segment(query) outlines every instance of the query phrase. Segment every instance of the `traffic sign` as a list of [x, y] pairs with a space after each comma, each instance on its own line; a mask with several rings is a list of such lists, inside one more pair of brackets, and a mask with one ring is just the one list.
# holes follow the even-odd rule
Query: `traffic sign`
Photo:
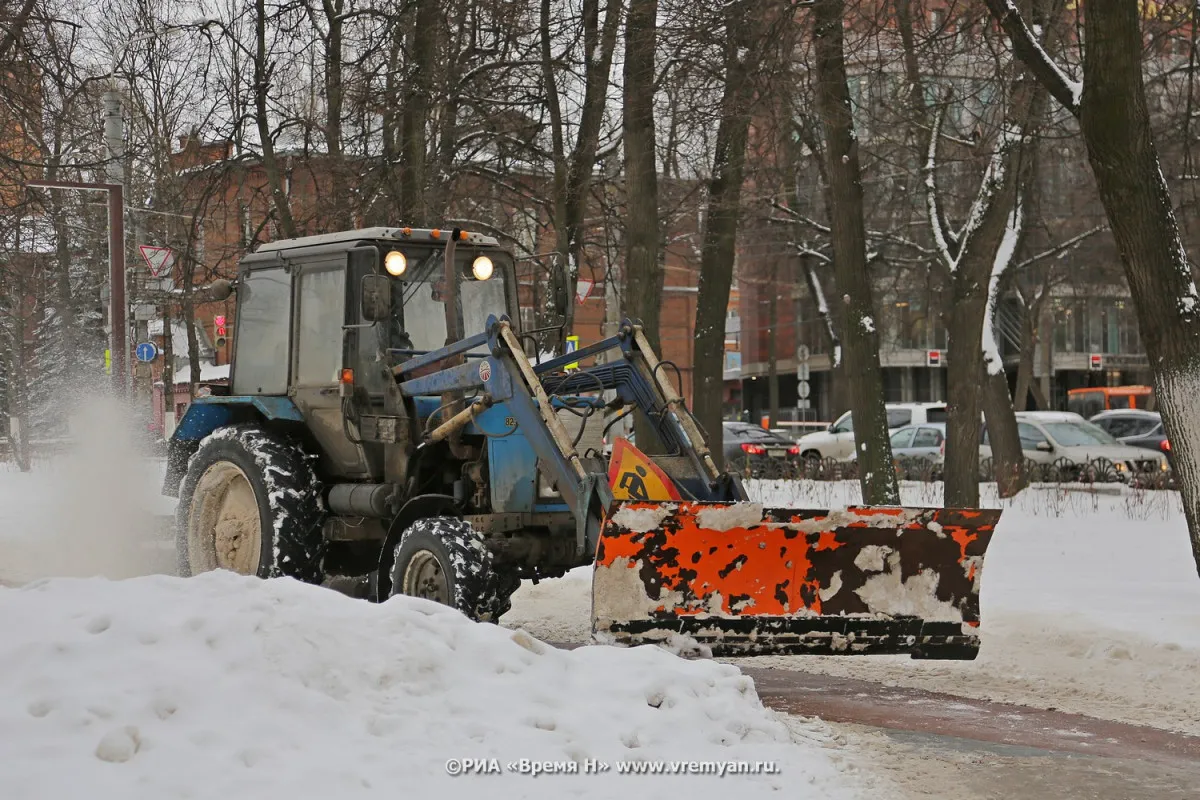
[[810, 365], [806, 362], [801, 362], [797, 368], [797, 376], [799, 381], [808, 381], [810, 377]]
[[145, 245], [140, 245], [139, 250], [149, 268], [152, 277], [159, 278], [169, 272], [174, 263], [174, 254], [170, 248]]
[[135, 355], [138, 361], [145, 362], [151, 362], [157, 357], [158, 349], [154, 343], [149, 342], [145, 342], [137, 345], [135, 349]]
[[[572, 353], [578, 351], [579, 337], [577, 336], [567, 336], [565, 343], [565, 353]], [[579, 365], [578, 362], [569, 364], [564, 368], [567, 370], [573, 370], [578, 369]]]
[[797, 391], [799, 398], [806, 399], [810, 397], [811, 389], [809, 382], [804, 380], [798, 382]]

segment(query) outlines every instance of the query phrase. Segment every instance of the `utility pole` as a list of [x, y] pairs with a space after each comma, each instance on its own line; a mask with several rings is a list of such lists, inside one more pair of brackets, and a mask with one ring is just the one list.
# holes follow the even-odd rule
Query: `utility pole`
[[[115, 240], [110, 237], [110, 296], [109, 320], [111, 327], [110, 339], [114, 388], [120, 386], [118, 397], [129, 397], [132, 375], [127, 363], [129, 350], [129, 333], [126, 320], [126, 280], [123, 189], [125, 180], [124, 169], [124, 137], [121, 95], [116, 80], [114, 67], [110, 87], [103, 95], [102, 100], [105, 112], [104, 127], [105, 140], [108, 153], [107, 176], [109, 185], [121, 186], [122, 203], [114, 209], [111, 205], [112, 194], [110, 191], [110, 215], [120, 219], [121, 239]], [[120, 370], [120, 384], [115, 378]], [[110, 220], [110, 231], [116, 226]]]

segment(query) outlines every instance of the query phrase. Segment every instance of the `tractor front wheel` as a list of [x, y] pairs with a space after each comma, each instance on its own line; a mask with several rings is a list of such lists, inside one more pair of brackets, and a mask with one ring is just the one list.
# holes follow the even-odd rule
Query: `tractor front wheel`
[[455, 608], [473, 619], [484, 621], [495, 621], [509, 608], [508, 597], [517, 586], [499, 578], [493, 567], [493, 556], [482, 535], [463, 520], [451, 517], [433, 517], [416, 521], [402, 534], [396, 547], [391, 574], [390, 596], [405, 595], [423, 598]]
[[239, 425], [221, 429], [204, 439], [190, 462], [181, 486], [176, 519], [176, 532], [180, 574], [185, 577], [219, 568], [264, 578], [284, 576], [316, 584], [322, 580], [323, 539], [320, 526], [323, 514], [317, 481], [310, 462], [298, 446], [273, 435], [256, 426]]

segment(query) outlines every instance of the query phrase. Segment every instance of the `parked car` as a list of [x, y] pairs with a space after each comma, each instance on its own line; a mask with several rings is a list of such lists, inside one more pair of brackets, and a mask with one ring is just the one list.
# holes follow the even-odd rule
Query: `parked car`
[[1172, 457], [1170, 445], [1159, 413], [1137, 409], [1116, 409], [1095, 414], [1089, 421], [1101, 428], [1123, 444], [1157, 451], [1165, 454], [1170, 463]]
[[[824, 431], [808, 434], [798, 440], [801, 458], [814, 461], [832, 458], [839, 461], [848, 461], [855, 452], [852, 413], [848, 411], [842, 415]], [[886, 405], [889, 429], [893, 430], [916, 424], [944, 423], [947, 417], [946, 403], [895, 403]]]
[[[1101, 428], [1070, 412], [1022, 412], [1017, 414], [1018, 432], [1025, 457], [1039, 464], [1053, 464], [1062, 460], [1081, 467], [1101, 459], [1111, 463], [1119, 478], [1127, 482], [1134, 471], [1165, 471], [1169, 466], [1164, 454], [1122, 444]], [[982, 435], [981, 458], [990, 458], [992, 454], [986, 428]]]
[[[904, 467], [906, 461], [910, 466], [924, 462], [928, 462], [931, 477], [939, 480], [944, 459], [945, 422], [933, 422], [906, 426], [892, 432], [890, 439], [893, 459], [898, 468]], [[850, 455], [850, 461], [857, 460], [858, 450]]]
[[800, 451], [796, 442], [783, 435], [749, 423], [726, 421], [723, 425], [723, 452], [726, 465], [748, 466], [752, 478], [761, 475], [769, 476], [774, 473], [784, 474], [785, 468], [798, 462]]

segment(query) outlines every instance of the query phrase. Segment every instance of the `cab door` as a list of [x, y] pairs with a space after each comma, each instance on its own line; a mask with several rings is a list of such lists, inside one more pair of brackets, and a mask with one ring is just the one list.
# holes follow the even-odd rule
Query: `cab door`
[[345, 432], [340, 385], [341, 370], [348, 366], [344, 327], [347, 322], [347, 255], [344, 251], [294, 262], [296, 288], [293, 318], [292, 381], [290, 393], [294, 402], [304, 415], [310, 430], [322, 448], [326, 470], [339, 477], [360, 478], [369, 474], [361, 446], [351, 441]]

